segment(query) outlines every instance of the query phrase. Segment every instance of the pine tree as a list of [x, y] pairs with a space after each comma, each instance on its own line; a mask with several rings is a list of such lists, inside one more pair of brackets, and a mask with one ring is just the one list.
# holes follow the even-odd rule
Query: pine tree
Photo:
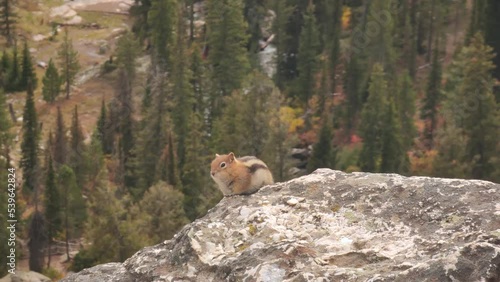
[[188, 120], [193, 109], [194, 100], [193, 89], [190, 83], [191, 75], [188, 63], [186, 59], [187, 55], [185, 51], [186, 44], [184, 31], [186, 30], [184, 19], [184, 14], [181, 8], [179, 12], [177, 27], [177, 37], [174, 51], [175, 57], [173, 61], [173, 66], [172, 77], [174, 105], [172, 115], [172, 120], [174, 124], [174, 130], [176, 137], [177, 150], [176, 154], [178, 161], [178, 167], [179, 169], [183, 167], [185, 160], [187, 142], [186, 135], [189, 133]]
[[2, 54], [2, 57], [0, 63], [0, 88], [5, 89], [7, 89], [8, 83], [8, 77], [10, 68], [11, 60], [9, 54], [5, 49]]
[[36, 210], [33, 215], [29, 227], [29, 239], [28, 246], [30, 255], [29, 260], [29, 270], [37, 272], [42, 272], [43, 267], [44, 263], [44, 257], [43, 250], [46, 244], [47, 239], [46, 228], [46, 223], [41, 212]]
[[9, 131], [12, 125], [7, 114], [6, 110], [6, 99], [5, 95], [0, 88], [0, 154], [5, 162], [5, 166], [0, 166], [1, 167], [10, 168], [11, 163], [10, 162], [10, 152], [12, 144], [12, 135]]
[[436, 48], [436, 50], [434, 53], [431, 71], [429, 74], [426, 96], [425, 96], [421, 110], [420, 117], [425, 121], [424, 136], [427, 143], [427, 148], [432, 148], [433, 142], [434, 132], [437, 126], [437, 107], [440, 102], [441, 98], [441, 82], [442, 76], [441, 63], [439, 60], [439, 55]]
[[383, 115], [386, 104], [387, 83], [384, 77], [385, 75], [383, 68], [381, 64], [376, 63], [373, 68], [370, 80], [370, 85], [368, 91], [369, 95], [361, 113], [361, 119], [359, 132], [361, 137], [363, 138], [363, 146], [358, 160], [360, 168], [364, 171], [369, 172], [376, 172], [379, 166], [378, 166], [381, 153], [382, 142], [381, 140], [383, 124]]
[[51, 244], [55, 236], [61, 231], [62, 225], [62, 221], [60, 205], [60, 197], [58, 188], [56, 185], [56, 178], [55, 173], [52, 162], [52, 158], [49, 154], [48, 160], [45, 184], [45, 216], [47, 228], [48, 245], [47, 262], [47, 268], [50, 267], [51, 257]]
[[153, 79], [153, 84], [151, 89], [152, 95], [152, 106], [147, 112], [143, 122], [144, 126], [139, 134], [136, 147], [138, 174], [139, 181], [136, 187], [138, 190], [131, 193], [135, 199], [140, 199], [147, 188], [153, 185], [155, 180], [150, 174], [157, 171], [157, 165], [159, 164], [161, 153], [166, 147], [168, 143], [168, 132], [171, 127], [170, 121], [167, 110], [167, 95], [168, 91], [167, 87], [166, 74], [156, 73]]
[[66, 254], [69, 260], [69, 240], [80, 236], [86, 217], [86, 211], [82, 193], [76, 182], [75, 172], [67, 165], [64, 165], [59, 168], [57, 186], [63, 187], [62, 196], [62, 208], [64, 216], [64, 223], [66, 247]]
[[166, 71], [170, 69], [172, 43], [174, 39], [173, 37], [175, 28], [175, 17], [177, 9], [177, 1], [173, 0], [151, 0], [151, 8], [148, 14], [148, 22], [151, 32], [151, 38], [153, 49], [153, 61], [155, 66], [159, 67], [161, 71]]
[[87, 152], [87, 148], [84, 142], [85, 136], [84, 138], [83, 130], [80, 123], [78, 113], [77, 105], [75, 105], [74, 111], [72, 117], [72, 121], [70, 129], [69, 164], [75, 173], [78, 187], [82, 188], [83, 186], [86, 172], [85, 169], [85, 157]]
[[130, 15], [134, 18], [134, 22], [132, 27], [132, 31], [143, 41], [147, 36], [150, 28], [148, 24], [148, 18], [149, 12], [151, 8], [151, 0], [135, 0], [133, 5], [131, 6], [129, 11]]
[[336, 70], [340, 60], [340, 51], [341, 25], [341, 19], [343, 11], [343, 4], [344, 0], [337, 0], [333, 1], [325, 1], [325, 13], [326, 17], [325, 22], [324, 32], [320, 33], [325, 35], [323, 39], [326, 45], [328, 52], [328, 58], [330, 74], [330, 83], [332, 92], [335, 92], [336, 88], [337, 81], [336, 76]]
[[299, 74], [297, 80], [297, 96], [303, 105], [307, 108], [309, 99], [315, 94], [315, 74], [318, 69], [318, 56], [320, 51], [319, 48], [319, 36], [317, 28], [316, 21], [314, 14], [314, 6], [311, 1], [304, 16], [304, 25], [300, 34], [300, 41], [298, 53], [298, 59], [297, 68]]
[[308, 162], [307, 168], [308, 172], [312, 172], [319, 168], [334, 168], [335, 164], [335, 151], [332, 145], [332, 135], [331, 126], [328, 121], [330, 117], [326, 116], [323, 119], [323, 124], [319, 133], [319, 138], [317, 142], [313, 147], [312, 155]]
[[139, 204], [142, 210], [151, 216], [148, 225], [148, 237], [152, 239], [155, 242], [159, 242], [163, 240], [172, 238], [175, 233], [186, 224], [189, 222], [184, 212], [182, 205], [184, 201], [184, 197], [182, 193], [166, 183], [162, 181], [160, 181], [146, 191], [143, 198]]
[[78, 60], [78, 53], [73, 46], [72, 41], [69, 37], [69, 33], [66, 27], [65, 30], [62, 44], [59, 48], [58, 53], [59, 66], [61, 70], [61, 78], [65, 85], [66, 99], [69, 99], [70, 89], [71, 85], [73, 85], [75, 81], [76, 75], [80, 68]]
[[85, 266], [89, 267], [95, 264], [104, 263], [114, 261], [123, 261], [132, 255], [142, 247], [154, 243], [146, 234], [150, 234], [148, 229], [150, 220], [150, 216], [145, 213], [139, 213], [137, 207], [132, 204], [128, 196], [121, 197], [117, 197], [117, 189], [107, 182], [107, 173], [105, 168], [100, 174], [95, 192], [90, 195], [89, 202], [89, 219], [86, 228], [85, 236], [91, 244], [89, 248], [75, 257], [75, 264], [78, 257], [88, 260], [93, 264]]
[[24, 47], [22, 53], [22, 65], [21, 74], [18, 86], [20, 91], [26, 90], [29, 82], [31, 82], [33, 88], [36, 88], [37, 84], [37, 79], [35, 71], [33, 65], [32, 59], [27, 42], [26, 40], [24, 43]]
[[58, 105], [57, 110], [57, 116], [55, 136], [53, 152], [53, 159], [57, 167], [67, 163], [68, 159], [68, 143], [66, 135], [66, 129], [60, 107]]
[[289, 18], [292, 12], [292, 7], [287, 6], [287, 0], [273, 0], [272, 5], [274, 13], [275, 11], [276, 16], [273, 23], [272, 29], [275, 35], [275, 39], [274, 40], [276, 48], [276, 72], [274, 78], [274, 82], [280, 89], [284, 89], [284, 83], [287, 77], [286, 68], [285, 69], [287, 43], [289, 39], [286, 29]]
[[398, 78], [397, 87], [396, 91], [397, 95], [395, 102], [396, 109], [398, 112], [399, 120], [401, 125], [402, 133], [402, 139], [406, 152], [410, 149], [413, 144], [413, 141], [417, 134], [417, 130], [414, 122], [414, 118], [416, 110], [416, 94], [413, 88], [413, 84], [408, 72], [409, 71], [404, 71]]
[[191, 221], [195, 220], [198, 216], [204, 212], [202, 209], [202, 200], [204, 183], [209, 183], [209, 180], [203, 168], [198, 165], [201, 163], [207, 163], [211, 160], [207, 156], [206, 149], [205, 151], [206, 145], [204, 141], [202, 117], [197, 113], [191, 113], [189, 120], [189, 126], [190, 130], [187, 134], [186, 139], [191, 141], [187, 144], [185, 161], [182, 170], [181, 181], [182, 179], [182, 191], [184, 195], [183, 209], [186, 215]]
[[42, 80], [43, 84], [42, 92], [44, 101], [52, 103], [54, 102], [56, 97], [60, 94], [61, 90], [61, 79], [57, 70], [51, 58], [50, 60], [44, 76]]
[[[110, 122], [110, 126], [115, 127], [119, 136], [118, 152], [121, 156], [120, 161], [120, 166], [123, 170], [122, 181], [123, 185], [128, 188], [136, 186], [137, 181], [132, 162], [134, 152], [133, 151], [135, 144], [134, 128], [135, 122], [133, 117], [134, 107], [132, 99], [132, 87], [134, 82], [135, 76], [136, 59], [138, 55], [138, 45], [130, 33], [122, 37], [118, 43], [117, 59], [118, 65], [118, 90], [115, 97], [117, 104], [116, 114], [117, 120], [113, 122]], [[110, 118], [112, 114], [110, 110]]]
[[7, 40], [8, 45], [13, 45], [15, 40], [15, 27], [17, 15], [14, 10], [14, 0], [0, 0], [0, 30]]
[[[494, 156], [499, 155], [498, 148], [499, 115], [492, 89], [494, 82], [491, 72], [494, 67], [492, 63], [493, 56], [491, 47], [485, 45], [482, 35], [478, 34], [470, 39], [470, 44], [462, 49], [450, 65], [447, 75], [446, 99], [443, 103], [443, 113], [447, 122], [448, 132], [452, 132], [455, 136], [442, 136], [441, 140], [450, 140], [450, 138], [463, 138], [465, 147], [461, 155], [461, 159], [457, 160], [449, 170], [458, 170], [462, 167], [470, 168], [466, 176], [481, 179], [492, 179], [495, 168], [493, 164]], [[447, 144], [441, 141], [438, 150], [443, 151], [442, 160], [448, 160], [452, 157], [444, 153], [455, 153], [446, 149]]]
[[112, 139], [113, 132], [111, 132], [111, 126], [108, 117], [107, 109], [104, 98], [101, 104], [101, 108], [99, 117], [97, 122], [95, 131], [92, 137], [92, 141], [93, 140], [97, 139], [101, 145], [102, 153], [106, 154], [110, 154], [112, 150], [112, 145], [113, 137]]
[[18, 59], [17, 46], [14, 46], [12, 57], [12, 61], [10, 67], [7, 77], [7, 81], [5, 85], [5, 89], [9, 92], [18, 91], [19, 89], [18, 85], [19, 85], [20, 74], [19, 65]]
[[33, 97], [33, 90], [31, 85], [29, 82], [23, 116], [23, 124], [22, 128], [23, 134], [23, 139], [21, 145], [21, 157], [20, 166], [23, 171], [23, 187], [29, 191], [33, 191], [36, 189], [37, 177], [39, 164], [38, 163], [38, 138], [39, 134], [38, 125], [38, 120]]
[[247, 49], [249, 53], [250, 62], [253, 68], [258, 67], [259, 63], [257, 54], [260, 52], [260, 47], [259, 42], [263, 37], [260, 24], [266, 16], [267, 8], [266, 10], [264, 1], [260, 0], [244, 0], [243, 14], [245, 19], [247, 23], [247, 30], [246, 32], [248, 36]]
[[242, 0], [209, 0], [207, 4], [208, 11], [207, 20], [207, 33], [209, 48], [209, 54], [208, 59], [212, 68], [212, 77], [214, 89], [212, 95], [211, 106], [212, 116], [218, 116], [221, 109], [222, 97], [230, 95], [233, 90], [239, 88], [249, 68], [249, 63], [246, 49], [247, 37], [246, 32], [247, 26], [243, 16], [243, 9]]
[[389, 103], [387, 103], [384, 113], [381, 141], [381, 155], [380, 172], [390, 173], [402, 173], [409, 167], [404, 163], [408, 161], [406, 155], [405, 147], [402, 140], [401, 131], [398, 114], [395, 108], [394, 101], [391, 99]]

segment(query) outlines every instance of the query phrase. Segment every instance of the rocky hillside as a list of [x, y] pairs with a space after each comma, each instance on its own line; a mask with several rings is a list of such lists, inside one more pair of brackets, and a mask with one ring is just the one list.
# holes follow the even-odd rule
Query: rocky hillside
[[425, 177], [404, 177], [394, 174], [347, 173], [323, 169], [304, 177], [266, 187], [254, 195], [225, 198], [204, 217], [186, 226], [171, 240], [141, 250], [123, 263], [110, 263], [96, 266], [68, 276], [64, 281], [332, 281], [500, 281], [500, 185], [485, 181], [431, 178]]

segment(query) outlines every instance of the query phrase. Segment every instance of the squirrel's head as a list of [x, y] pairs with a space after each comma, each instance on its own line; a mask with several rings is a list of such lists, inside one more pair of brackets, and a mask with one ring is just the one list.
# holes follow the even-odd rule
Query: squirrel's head
[[230, 153], [226, 155], [222, 155], [216, 154], [216, 158], [212, 161], [211, 166], [211, 177], [214, 178], [221, 178], [219, 177], [228, 173], [224, 173], [226, 169], [232, 165], [234, 163], [235, 159], [234, 153], [230, 152], [232, 153]]

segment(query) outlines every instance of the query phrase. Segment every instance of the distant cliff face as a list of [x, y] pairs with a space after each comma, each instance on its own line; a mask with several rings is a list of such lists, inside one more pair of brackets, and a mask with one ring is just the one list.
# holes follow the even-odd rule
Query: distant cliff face
[[122, 264], [112, 263], [96, 266], [71, 275], [62, 281], [488, 281], [500, 281], [500, 185], [484, 181], [412, 177], [408, 178], [393, 174], [347, 173], [323, 169], [310, 175], [264, 188], [254, 195], [225, 198], [204, 217], [186, 226], [171, 240], [141, 250]]

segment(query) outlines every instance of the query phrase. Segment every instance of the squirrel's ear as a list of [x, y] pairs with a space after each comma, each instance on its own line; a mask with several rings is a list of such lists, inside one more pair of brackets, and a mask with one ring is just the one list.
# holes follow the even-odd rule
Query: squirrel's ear
[[221, 156], [220, 155], [216, 153], [215, 156], [217, 157]]
[[235, 158], [235, 157], [233, 152], [230, 152], [228, 156], [229, 156], [229, 159], [231, 163]]

